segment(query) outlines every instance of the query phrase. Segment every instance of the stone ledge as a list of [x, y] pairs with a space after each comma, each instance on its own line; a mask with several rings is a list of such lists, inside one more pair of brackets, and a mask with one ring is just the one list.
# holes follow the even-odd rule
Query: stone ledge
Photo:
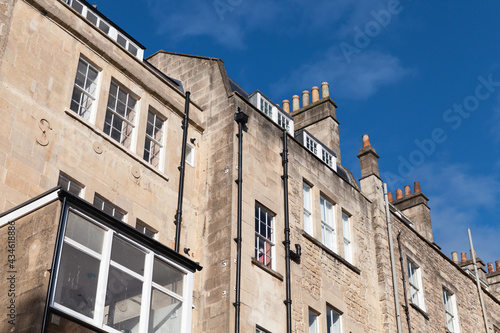
[[283, 282], [283, 276], [279, 273], [269, 268], [258, 261], [254, 258], [251, 259], [252, 264], [260, 268], [268, 273], [282, 282]]
[[422, 309], [418, 306], [411, 302], [410, 301], [410, 306], [416, 310], [418, 312], [427, 320], [429, 320], [429, 315]]
[[322, 249], [331, 256], [332, 256], [337, 260], [341, 262], [350, 269], [357, 274], [360, 275], [361, 272], [360, 269], [353, 265], [333, 251], [325, 246], [320, 242], [310, 235], [304, 231], [302, 229], [302, 235], [307, 239]]

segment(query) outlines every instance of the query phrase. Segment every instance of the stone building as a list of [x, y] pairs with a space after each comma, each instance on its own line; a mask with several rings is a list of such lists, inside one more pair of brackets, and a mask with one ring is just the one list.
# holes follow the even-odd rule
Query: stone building
[[[482, 332], [500, 329], [500, 261], [486, 269], [478, 258], [483, 313], [472, 260], [467, 255], [447, 257], [433, 241], [430, 209], [418, 183], [399, 191], [385, 203], [377, 153], [366, 135], [359, 153], [362, 177], [359, 181], [342, 165], [337, 105], [330, 96], [327, 82], [291, 99], [278, 105], [259, 91], [249, 94], [228, 76], [220, 59], [160, 51], [144, 60], [144, 47], [90, 4], [82, 0], [0, 0], [0, 127], [0, 202], [1, 258], [0, 303], [5, 311], [0, 320], [1, 332], [245, 332]], [[185, 110], [189, 109], [189, 122], [184, 124]], [[184, 146], [183, 129], [188, 129]], [[185, 175], [183, 187], [180, 168]]]

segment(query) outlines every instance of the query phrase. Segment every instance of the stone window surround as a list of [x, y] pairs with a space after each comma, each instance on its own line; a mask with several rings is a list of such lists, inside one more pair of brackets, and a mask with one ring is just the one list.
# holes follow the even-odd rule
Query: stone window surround
[[[128, 149], [134, 150], [134, 140], [136, 136], [136, 121], [138, 114], [137, 109], [139, 109], [140, 102], [140, 98], [129, 89], [112, 77], [110, 85], [103, 128], [103, 132], [105, 133]], [[119, 108], [118, 106], [120, 102], [124, 105], [124, 114], [120, 114]], [[114, 127], [116, 118], [120, 124], [120, 128]], [[125, 101], [121, 100], [120, 96], [125, 93]], [[116, 90], [115, 92], [116, 96], [111, 95], [114, 86]], [[110, 102], [112, 98], [116, 101], [110, 106]], [[114, 134], [119, 133], [119, 138], [114, 138]], [[108, 115], [110, 117], [110, 121], [108, 124]]]
[[[162, 166], [164, 161], [164, 152], [165, 130], [166, 118], [161, 115], [157, 110], [150, 106], [148, 112], [148, 116], [146, 122], [145, 144], [143, 156], [145, 161], [158, 168]], [[148, 128], [151, 124], [153, 133], [148, 133]], [[155, 149], [152, 147], [158, 147], [158, 152], [153, 156]], [[156, 157], [158, 164], [154, 165], [152, 162]], [[150, 114], [153, 118], [153, 123], [150, 122]], [[157, 127], [158, 123], [161, 123], [161, 126]], [[159, 138], [156, 137], [157, 132], [159, 134]], [[148, 156], [146, 160], [146, 153]], [[149, 148], [148, 145], [148, 140], [149, 142]], [[155, 131], [158, 129], [156, 133]]]
[[[410, 303], [419, 309], [426, 314], [425, 299], [424, 290], [422, 281], [422, 271], [420, 265], [416, 264], [415, 260], [414, 260], [407, 256], [406, 258], [407, 262], [408, 278], [409, 289], [410, 293], [409, 297], [410, 299]], [[412, 297], [415, 296], [416, 300]]]
[[322, 194], [321, 193], [320, 198], [321, 234], [322, 244], [334, 252], [337, 252], [338, 248], [337, 243], [337, 230], [336, 226], [335, 215], [336, 205], [333, 203]]
[[[327, 304], [326, 307], [326, 315], [327, 323], [326, 327], [327, 329], [327, 333], [341, 333], [342, 331], [342, 312], [337, 309], [329, 304]], [[331, 315], [333, 318], [333, 314], [337, 315], [338, 321], [338, 326], [336, 330], [334, 331], [330, 329], [335, 329], [335, 327], [328, 327], [328, 319]]]
[[[255, 201], [255, 210], [259, 213], [254, 216], [257, 224], [259, 224], [255, 226], [255, 243], [256, 241], [255, 250], [255, 260], [271, 270], [275, 270], [276, 266], [276, 255], [275, 232], [275, 224], [276, 216], [273, 212], [257, 201]], [[261, 230], [261, 224], [265, 222], [266, 230]], [[264, 253], [260, 252], [261, 248], [260, 245], [263, 244], [265, 249]], [[266, 214], [265, 215], [266, 221], [261, 220], [262, 213]], [[263, 254], [263, 258], [264, 262], [262, 262], [258, 256], [262, 256]], [[269, 262], [266, 264], [268, 258]]]

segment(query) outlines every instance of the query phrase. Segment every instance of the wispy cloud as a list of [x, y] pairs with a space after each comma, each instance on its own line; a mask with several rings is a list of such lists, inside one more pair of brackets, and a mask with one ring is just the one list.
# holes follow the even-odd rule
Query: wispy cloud
[[318, 1], [313, 4], [299, 0], [277, 1], [221, 0], [199, 1], [190, 0], [179, 2], [170, 0], [147, 0], [148, 8], [157, 22], [157, 27], [155, 33], [166, 36], [175, 42], [187, 37], [209, 37], [221, 45], [228, 48], [244, 48], [249, 38], [255, 38], [255, 32], [286, 35], [320, 33], [325, 38], [343, 38], [353, 33], [353, 26], [365, 24], [370, 17], [370, 11], [379, 9], [386, 5], [386, 1], [380, 0], [362, 0], [354, 2], [347, 0], [328, 1], [324, 0]]
[[282, 94], [291, 89], [296, 89], [300, 87], [307, 89], [324, 81], [330, 82], [331, 86], [335, 91], [336, 96], [353, 99], [365, 99], [371, 96], [382, 87], [394, 84], [399, 82], [407, 76], [415, 74], [416, 70], [409, 68], [403, 66], [398, 58], [391, 55], [376, 51], [367, 50], [357, 56], [356, 60], [349, 64], [345, 62], [343, 57], [336, 48], [331, 48], [323, 58], [317, 60], [303, 65], [291, 73], [286, 77], [271, 85], [271, 90], [277, 94]]
[[442, 247], [444, 253], [450, 257], [452, 251], [468, 252], [469, 246], [467, 228], [471, 228], [474, 243], [478, 256], [484, 260], [491, 261], [500, 259], [496, 256], [500, 253], [500, 245], [496, 239], [500, 232], [500, 225], [494, 221], [485, 220], [479, 216], [498, 215], [496, 203], [500, 197], [500, 181], [496, 175], [477, 175], [469, 166], [460, 164], [448, 165], [444, 163], [434, 163], [427, 163], [415, 172], [415, 179], [420, 180], [423, 192], [430, 200], [431, 213], [435, 242]]

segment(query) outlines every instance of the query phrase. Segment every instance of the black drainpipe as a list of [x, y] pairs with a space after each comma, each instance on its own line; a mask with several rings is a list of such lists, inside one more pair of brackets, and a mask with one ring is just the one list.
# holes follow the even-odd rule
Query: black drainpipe
[[405, 301], [405, 305], [404, 308], [407, 320], [408, 328], [409, 333], [411, 333], [411, 329], [409, 311], [407, 294], [406, 289], [406, 285], [404, 268], [402, 252], [400, 237], [401, 235], [401, 231], [399, 231], [398, 234], [397, 238], [399, 251], [402, 276], [403, 288]]
[[236, 283], [236, 298], [233, 304], [235, 307], [235, 333], [240, 333], [240, 306], [241, 262], [242, 227], [242, 173], [243, 167], [242, 163], [243, 161], [242, 157], [243, 149], [243, 130], [246, 130], [246, 124], [248, 121], [248, 116], [242, 112], [242, 111], [239, 107], [236, 113], [235, 112], [234, 118], [238, 125], [238, 179], [235, 181], [238, 185], [238, 195], [237, 218], [237, 238], [233, 239], [237, 242], [237, 260]]
[[185, 104], [185, 114], [183, 122], [181, 127], [183, 130], [183, 138], [182, 145], [181, 162], [179, 168], [180, 174], [177, 209], [174, 223], [176, 226], [175, 247], [175, 251], [179, 252], [180, 237], [181, 231], [182, 211], [183, 195], [185, 172], [185, 157], [186, 153], [187, 137], [189, 121], [189, 113], [190, 93], [188, 90], [185, 95], [186, 95]]
[[287, 333], [292, 333], [292, 317], [291, 306], [292, 302], [291, 295], [290, 266], [290, 260], [300, 263], [301, 248], [299, 244], [295, 244], [296, 252], [290, 251], [290, 235], [289, 216], [288, 193], [288, 159], [287, 136], [287, 131], [283, 129], [283, 152], [281, 152], [283, 168], [283, 175], [282, 177], [284, 185], [284, 208], [285, 230], [284, 228], [285, 239], [283, 242], [286, 252], [285, 256], [286, 270], [286, 299], [284, 302], [287, 308]]

